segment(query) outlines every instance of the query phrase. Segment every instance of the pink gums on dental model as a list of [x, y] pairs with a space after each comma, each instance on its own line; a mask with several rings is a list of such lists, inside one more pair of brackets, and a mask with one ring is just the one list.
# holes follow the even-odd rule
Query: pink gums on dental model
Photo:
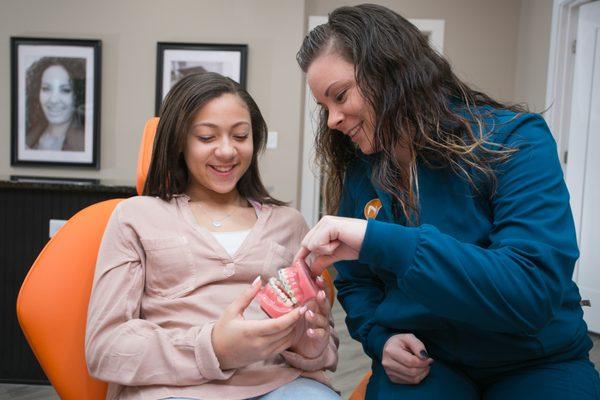
[[316, 297], [319, 290], [314, 280], [311, 276], [307, 265], [303, 260], [298, 259], [290, 266], [285, 268], [279, 269], [277, 273], [278, 277], [271, 277], [268, 282], [258, 293], [256, 297], [259, 299], [261, 308], [272, 318], [278, 317], [292, 311], [295, 307], [299, 306]]

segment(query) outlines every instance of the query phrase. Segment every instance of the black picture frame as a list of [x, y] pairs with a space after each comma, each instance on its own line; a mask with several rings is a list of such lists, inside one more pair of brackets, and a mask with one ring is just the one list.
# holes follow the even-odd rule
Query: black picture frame
[[100, 121], [101, 99], [101, 40], [16, 37], [10, 37], [11, 55], [11, 166], [59, 166], [100, 168]]
[[158, 116], [161, 104], [169, 89], [180, 79], [187, 74], [204, 70], [212, 72], [217, 72], [229, 77], [237, 82], [245, 89], [246, 85], [248, 45], [244, 44], [174, 43], [170, 42], [157, 42], [157, 49], [156, 87], [155, 106], [155, 115]]

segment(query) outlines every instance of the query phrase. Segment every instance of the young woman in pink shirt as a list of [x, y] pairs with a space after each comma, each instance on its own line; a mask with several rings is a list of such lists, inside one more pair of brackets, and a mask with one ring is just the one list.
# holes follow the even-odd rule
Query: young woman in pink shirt
[[172, 88], [163, 104], [147, 181], [142, 196], [131, 198], [120, 203], [109, 221], [99, 253], [89, 310], [86, 337], [86, 355], [89, 371], [96, 378], [109, 382], [108, 399], [251, 399], [340, 398], [329, 386], [325, 370], [335, 370], [337, 362], [337, 338], [330, 323], [330, 306], [322, 289], [315, 300], [277, 318], [268, 318], [254, 298], [265, 281], [290, 264], [308, 227], [298, 212], [270, 196], [260, 179], [257, 156], [265, 147], [267, 126], [256, 104], [247, 92], [231, 80], [213, 72], [186, 76]]

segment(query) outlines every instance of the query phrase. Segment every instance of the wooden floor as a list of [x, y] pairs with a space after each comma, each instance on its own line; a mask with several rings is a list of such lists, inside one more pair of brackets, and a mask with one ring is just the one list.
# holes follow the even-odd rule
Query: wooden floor
[[[336, 388], [342, 392], [342, 398], [347, 399], [353, 389], [363, 376], [370, 368], [370, 360], [363, 354], [362, 347], [356, 342], [350, 338], [344, 323], [344, 312], [336, 300], [333, 311], [336, 328], [340, 336], [339, 360], [338, 369], [332, 376], [333, 382]], [[58, 400], [59, 398], [51, 387], [47, 386], [0, 384], [0, 400]], [[593, 334], [590, 335], [594, 343], [594, 347], [590, 353], [590, 357], [599, 371], [600, 369], [600, 336]]]

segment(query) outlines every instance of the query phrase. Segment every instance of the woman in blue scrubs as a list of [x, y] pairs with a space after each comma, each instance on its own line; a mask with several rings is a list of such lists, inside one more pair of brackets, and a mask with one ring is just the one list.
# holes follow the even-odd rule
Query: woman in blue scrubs
[[428, 46], [427, 38], [405, 19], [387, 8], [374, 5], [338, 8], [329, 15], [329, 22], [312, 30], [296, 56], [322, 112], [315, 146], [325, 177], [325, 196], [329, 213], [306, 235], [299, 257], [315, 254], [311, 267], [316, 274], [335, 261], [338, 297], [346, 312], [349, 331], [372, 359], [373, 375], [366, 390], [368, 399], [600, 399], [600, 379], [587, 354], [592, 346], [582, 314], [581, 297], [571, 277], [578, 252], [568, 193], [557, 156], [555, 141], [542, 117], [515, 106], [504, 104], [470, 88], [453, 73], [448, 62]]

